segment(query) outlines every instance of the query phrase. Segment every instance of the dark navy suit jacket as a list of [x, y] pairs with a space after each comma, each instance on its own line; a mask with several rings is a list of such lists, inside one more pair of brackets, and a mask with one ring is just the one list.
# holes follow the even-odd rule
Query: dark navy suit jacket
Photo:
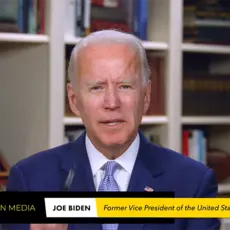
[[[171, 150], [156, 146], [146, 140], [144, 136], [140, 132], [140, 147], [129, 185], [128, 191], [144, 191], [145, 186], [149, 186], [156, 191], [174, 191], [176, 197], [215, 197], [217, 192], [217, 185], [213, 171], [202, 164]], [[7, 189], [9, 191], [58, 191], [62, 190], [69, 171], [76, 163], [76, 173], [71, 188], [72, 191], [95, 191], [92, 174], [89, 161], [87, 156], [85, 144], [85, 133], [77, 140], [72, 142], [49, 150], [43, 151], [20, 161], [12, 167], [9, 177]], [[158, 230], [162, 229], [169, 230], [216, 230], [220, 228], [220, 223], [218, 219], [176, 219], [174, 224], [120, 224], [118, 230]], [[101, 224], [69, 224], [68, 230], [101, 230]], [[29, 230], [29, 225], [13, 225], [6, 225], [4, 229], [11, 230]]]

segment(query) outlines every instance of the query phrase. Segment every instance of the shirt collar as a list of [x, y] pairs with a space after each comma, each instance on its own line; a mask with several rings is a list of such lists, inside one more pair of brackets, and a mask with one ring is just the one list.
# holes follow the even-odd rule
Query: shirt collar
[[[139, 134], [138, 133], [135, 139], [128, 149], [119, 157], [115, 160], [118, 163], [130, 174], [131, 174], [133, 169], [136, 158], [139, 150], [140, 140]], [[105, 156], [96, 149], [92, 143], [87, 135], [86, 136], [85, 140], [87, 155], [88, 153], [89, 160], [91, 167], [93, 175], [94, 176], [108, 160]]]

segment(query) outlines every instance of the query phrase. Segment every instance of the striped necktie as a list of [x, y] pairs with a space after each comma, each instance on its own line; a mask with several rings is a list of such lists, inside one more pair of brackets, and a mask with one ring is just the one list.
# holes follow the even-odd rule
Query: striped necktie
[[[109, 161], [101, 168], [105, 171], [105, 175], [104, 177], [100, 183], [98, 190], [99, 192], [104, 191], [102, 192], [111, 191], [115, 191], [120, 192], [119, 187], [114, 177], [114, 175], [115, 171], [121, 166], [115, 161]], [[102, 224], [103, 230], [117, 230], [118, 226], [118, 224]]]

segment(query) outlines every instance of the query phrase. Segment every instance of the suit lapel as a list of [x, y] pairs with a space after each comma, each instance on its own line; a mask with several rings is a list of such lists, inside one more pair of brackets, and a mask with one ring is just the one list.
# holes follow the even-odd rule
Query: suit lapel
[[164, 171], [163, 162], [161, 158], [161, 154], [158, 152], [157, 148], [150, 144], [144, 136], [140, 132], [140, 146], [136, 161], [134, 165], [134, 166], [131, 178], [129, 183], [128, 190], [129, 191], [135, 191], [144, 192], [144, 187], [148, 186], [154, 189], [154, 191], [161, 190], [161, 192], [163, 188], [162, 185], [162, 181], [161, 179], [164, 173]]
[[[164, 171], [162, 166], [161, 161], [157, 156], [157, 153], [153, 151], [152, 147], [141, 133], [140, 134], [140, 146], [139, 151], [133, 170], [128, 189], [129, 192], [135, 191], [140, 192], [145, 192], [144, 190], [146, 186], [150, 187], [151, 188], [155, 190], [153, 191], [161, 191], [163, 190], [162, 177]], [[118, 230], [142, 230], [144, 226], [144, 224], [120, 224]]]
[[[62, 155], [62, 168], [65, 172], [65, 178], [66, 180], [68, 174], [71, 169], [74, 169], [75, 174], [71, 185], [69, 190], [72, 191], [85, 192], [96, 191], [95, 188], [92, 174], [90, 164], [86, 150], [85, 143], [85, 133], [84, 133], [76, 140], [78, 141], [73, 142], [72, 145], [69, 150], [65, 155]], [[69, 224], [68, 230], [101, 230], [101, 225], [99, 224]]]

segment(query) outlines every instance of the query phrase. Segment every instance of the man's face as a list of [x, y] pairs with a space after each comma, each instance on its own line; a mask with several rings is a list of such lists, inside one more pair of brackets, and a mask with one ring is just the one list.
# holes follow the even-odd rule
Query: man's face
[[[129, 144], [132, 142], [135, 137], [143, 114], [148, 110], [150, 95], [150, 82], [147, 87], [143, 87], [141, 74], [139, 57], [134, 52], [128, 45], [120, 44], [93, 44], [88, 46], [81, 50], [78, 60], [75, 85], [67, 87], [70, 105], [73, 112], [78, 116], [80, 115], [83, 121], [90, 139], [94, 144], [103, 148]], [[76, 94], [73, 92], [76, 87]]]

